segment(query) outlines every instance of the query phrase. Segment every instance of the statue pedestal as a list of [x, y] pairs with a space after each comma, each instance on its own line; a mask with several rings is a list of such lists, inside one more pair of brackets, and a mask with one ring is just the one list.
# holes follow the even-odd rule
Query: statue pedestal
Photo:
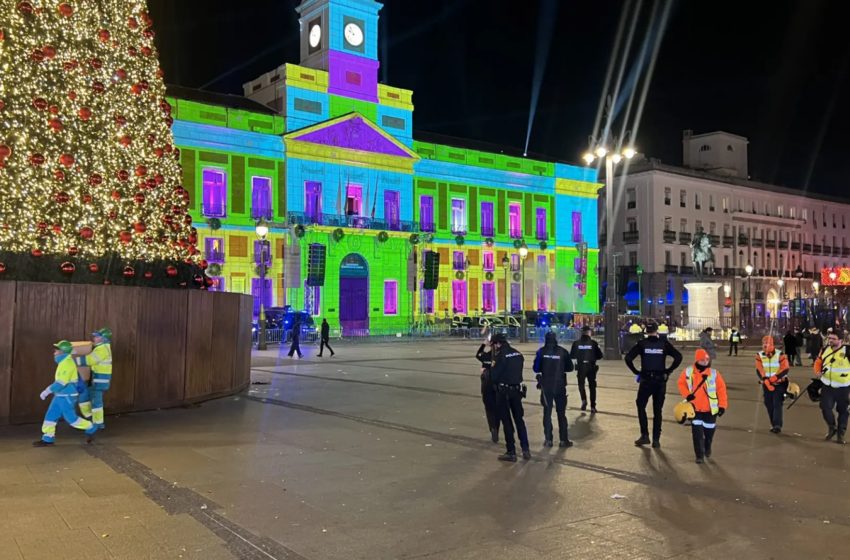
[[722, 284], [714, 282], [689, 282], [684, 285], [688, 290], [688, 317], [695, 318], [705, 321], [711, 321], [715, 322], [719, 319], [720, 314], [717, 291], [722, 288]]

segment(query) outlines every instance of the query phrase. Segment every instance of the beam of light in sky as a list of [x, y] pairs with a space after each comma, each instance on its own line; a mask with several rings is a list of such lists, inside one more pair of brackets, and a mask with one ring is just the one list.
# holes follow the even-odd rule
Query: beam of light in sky
[[631, 0], [626, 0], [621, 13], [613, 48], [610, 56], [605, 80], [595, 121], [592, 136], [599, 139], [599, 130], [605, 108], [607, 96], [617, 59], [617, 53], [619, 52], [627, 17], [631, 4]]
[[531, 101], [524, 154], [527, 154], [529, 141], [543, 80], [545, 73], [558, 8], [559, 0], [543, 0], [540, 8], [536, 52]]

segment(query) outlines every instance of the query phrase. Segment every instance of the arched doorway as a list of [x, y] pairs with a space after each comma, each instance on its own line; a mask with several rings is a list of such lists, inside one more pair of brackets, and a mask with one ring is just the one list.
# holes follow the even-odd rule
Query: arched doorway
[[778, 299], [779, 295], [774, 288], [770, 288], [767, 295], [767, 318], [779, 318], [779, 313], [778, 313], [781, 308], [781, 301]]
[[362, 255], [351, 253], [343, 258], [340, 266], [339, 303], [339, 321], [344, 333], [356, 329], [369, 329], [369, 281], [368, 264]]

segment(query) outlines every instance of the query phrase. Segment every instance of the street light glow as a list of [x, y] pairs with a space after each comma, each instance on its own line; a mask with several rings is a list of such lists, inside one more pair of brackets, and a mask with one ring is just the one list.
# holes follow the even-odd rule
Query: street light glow
[[527, 247], [524, 246], [519, 249], [519, 253], [522, 259], [524, 259], [526, 258], [528, 254], [528, 250]]
[[632, 159], [636, 154], [635, 150], [633, 148], [629, 147], [624, 150], [623, 155], [628, 159]]
[[622, 159], [620, 155], [619, 154], [615, 154], [612, 158], [613, 162], [616, 164], [620, 163], [621, 159]]
[[747, 274], [747, 275], [751, 275], [754, 269], [752, 265], [749, 263], [745, 266], [745, 270]]
[[583, 156], [584, 161], [588, 164], [590, 164], [594, 161], [595, 157], [592, 153], [588, 153]]
[[781, 288], [784, 284], [784, 280], [781, 279], [777, 281], [777, 283]]
[[813, 289], [817, 292], [820, 286], [819, 282], [815, 281], [812, 284]]
[[269, 228], [265, 220], [261, 218], [257, 223], [255, 230], [257, 236], [261, 239], [265, 239], [269, 232]]
[[837, 273], [834, 270], [829, 273], [829, 275], [830, 279], [834, 281], [837, 277]]
[[599, 147], [596, 151], [596, 153], [597, 157], [602, 158], [606, 156], [607, 154], [607, 150], [603, 147]]

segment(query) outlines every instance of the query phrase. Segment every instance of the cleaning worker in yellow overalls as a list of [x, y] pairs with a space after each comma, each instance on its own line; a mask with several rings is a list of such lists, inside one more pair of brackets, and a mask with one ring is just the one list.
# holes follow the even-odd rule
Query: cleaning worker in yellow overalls
[[87, 356], [82, 356], [77, 359], [77, 365], [91, 367], [92, 373], [91, 386], [86, 388], [80, 395], [79, 399], [81, 413], [92, 420], [97, 429], [104, 429], [104, 419], [103, 394], [109, 389], [112, 375], [112, 360], [111, 343], [112, 333], [108, 328], [104, 328], [93, 334], [94, 347], [92, 353]]

